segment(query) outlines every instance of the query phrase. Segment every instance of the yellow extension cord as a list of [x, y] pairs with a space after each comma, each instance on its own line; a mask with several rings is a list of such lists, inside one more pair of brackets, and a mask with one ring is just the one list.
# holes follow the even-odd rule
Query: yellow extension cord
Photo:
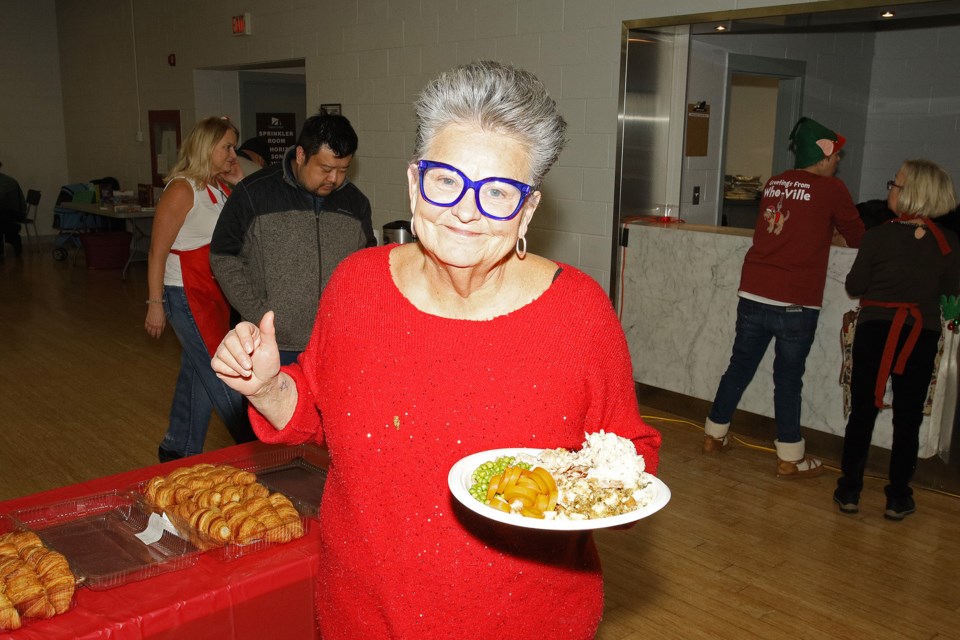
[[[657, 421], [665, 423], [677, 423], [689, 425], [703, 432], [703, 426], [689, 420], [648, 415], [641, 415], [643, 420], [652, 422]], [[733, 434], [729, 434], [731, 438], [741, 446], [748, 448], [775, 454], [775, 449], [768, 447], [749, 443], [737, 437]], [[916, 487], [926, 491], [954, 498], [960, 498], [960, 495], [938, 489], [922, 487]], [[823, 463], [824, 467], [838, 473], [841, 472], [839, 468]], [[885, 480], [885, 477], [865, 473], [865, 477], [882, 480]]]

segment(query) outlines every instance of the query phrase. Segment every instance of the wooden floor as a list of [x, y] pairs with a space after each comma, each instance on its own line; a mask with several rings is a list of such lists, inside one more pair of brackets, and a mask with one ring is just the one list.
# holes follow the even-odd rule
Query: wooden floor
[[[882, 479], [868, 478], [858, 516], [840, 515], [830, 499], [837, 474], [831, 470], [818, 480], [786, 481], [775, 479], [773, 453], [742, 442], [720, 457], [704, 457], [699, 450], [702, 434], [694, 416], [668, 415], [645, 406], [644, 413], [664, 434], [660, 476], [672, 490], [672, 501], [660, 512], [627, 531], [601, 531], [597, 535], [606, 574], [607, 610], [598, 635], [601, 640], [887, 638], [960, 639], [960, 503], [954, 496], [918, 489], [918, 512], [899, 524], [883, 519]], [[0, 260], [0, 322], [5, 340], [0, 353], [0, 500], [151, 464], [162, 436], [179, 357], [178, 344], [169, 330], [159, 342], [149, 339], [142, 329], [146, 294], [144, 264], [134, 264], [125, 282], [118, 271], [91, 271], [69, 262], [57, 263], [47, 251]], [[206, 443], [209, 449], [231, 444], [225, 429], [215, 418]]]

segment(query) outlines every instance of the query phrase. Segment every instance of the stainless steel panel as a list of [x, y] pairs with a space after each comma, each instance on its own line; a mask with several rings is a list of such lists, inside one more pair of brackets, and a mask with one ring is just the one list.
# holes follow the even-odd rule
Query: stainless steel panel
[[670, 119], [672, 76], [674, 65], [673, 35], [650, 31], [631, 31], [627, 40], [623, 99], [620, 116], [621, 121], [618, 194], [619, 198], [619, 219], [649, 213], [657, 204], [666, 202]]

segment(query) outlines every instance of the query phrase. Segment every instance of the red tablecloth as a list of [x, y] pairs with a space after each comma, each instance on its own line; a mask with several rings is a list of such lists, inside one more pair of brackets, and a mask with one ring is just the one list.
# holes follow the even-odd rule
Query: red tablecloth
[[[196, 565], [105, 591], [78, 588], [73, 610], [48, 620], [26, 619], [24, 627], [14, 632], [0, 632], [0, 638], [16, 640], [31, 639], [82, 639], [107, 638], [120, 640], [171, 639], [283, 638], [287, 640], [318, 638], [314, 620], [314, 584], [319, 569], [318, 552], [319, 525], [314, 521], [303, 538], [230, 561], [223, 561], [206, 554], [201, 555]], [[21, 508], [52, 503], [116, 489], [126, 489], [137, 482], [168, 473], [174, 468], [203, 462], [223, 463], [277, 447], [255, 442], [230, 447], [183, 460], [157, 465], [15, 499], [0, 503], [0, 513], [8, 513]]]

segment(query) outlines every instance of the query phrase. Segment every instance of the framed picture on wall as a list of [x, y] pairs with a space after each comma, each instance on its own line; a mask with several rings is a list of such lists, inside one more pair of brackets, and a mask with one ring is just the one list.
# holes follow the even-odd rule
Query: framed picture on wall
[[322, 114], [337, 115], [341, 115], [341, 104], [321, 104], [320, 111]]
[[150, 110], [148, 114], [152, 176], [152, 184], [157, 187], [164, 187], [163, 178], [176, 163], [181, 142], [180, 117], [180, 110]]

